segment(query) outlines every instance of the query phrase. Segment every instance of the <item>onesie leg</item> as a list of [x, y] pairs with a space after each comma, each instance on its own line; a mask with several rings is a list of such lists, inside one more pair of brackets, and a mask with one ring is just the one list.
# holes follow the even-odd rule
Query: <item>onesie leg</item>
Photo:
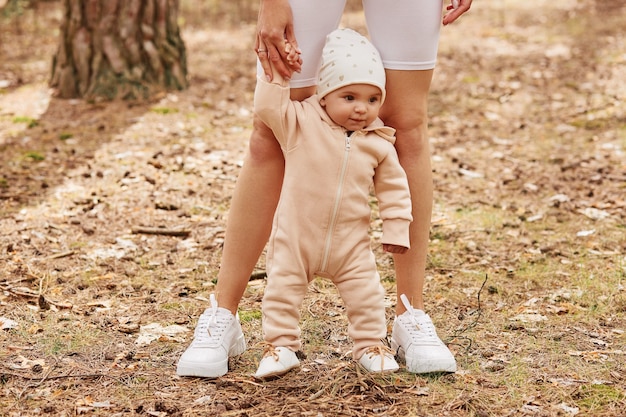
[[380, 281], [379, 275], [375, 268], [366, 270], [351, 270], [349, 276], [334, 280], [339, 292], [345, 304], [349, 322], [348, 333], [354, 342], [353, 355], [354, 359], [360, 359], [369, 347], [383, 345], [382, 340], [386, 338], [386, 326], [384, 300], [385, 293]]
[[305, 277], [293, 276], [285, 277], [281, 276], [280, 278], [272, 275], [268, 279], [268, 283], [263, 297], [262, 306], [263, 320], [262, 318], [264, 338], [265, 342], [276, 347], [284, 347], [288, 348], [294, 352], [301, 348], [300, 331], [299, 323], [300, 319], [300, 308], [308, 287], [308, 283]]

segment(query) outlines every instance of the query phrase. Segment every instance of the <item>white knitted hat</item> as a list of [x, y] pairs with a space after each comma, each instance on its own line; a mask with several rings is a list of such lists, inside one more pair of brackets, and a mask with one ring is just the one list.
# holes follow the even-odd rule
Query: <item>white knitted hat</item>
[[338, 29], [328, 34], [322, 54], [322, 63], [319, 74], [319, 80], [317, 91], [320, 99], [329, 93], [347, 85], [356, 84], [367, 84], [377, 86], [382, 92], [382, 101], [384, 101], [386, 93], [385, 88], [386, 77], [380, 54], [368, 39], [351, 29]]

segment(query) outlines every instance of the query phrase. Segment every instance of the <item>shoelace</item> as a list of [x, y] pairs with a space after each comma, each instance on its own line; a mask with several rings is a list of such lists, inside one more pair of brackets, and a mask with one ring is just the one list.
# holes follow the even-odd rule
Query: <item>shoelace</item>
[[418, 332], [421, 333], [429, 339], [438, 340], [434, 326], [431, 321], [427, 319], [427, 315], [414, 309], [405, 294], [401, 294], [400, 298], [408, 313], [409, 311], [410, 323], [411, 325], [407, 326], [411, 337], [415, 336]]
[[270, 355], [275, 359], [273, 360], [279, 361], [279, 357], [275, 347], [271, 344], [267, 342], [261, 342], [260, 344], [264, 349], [262, 357], [264, 358], [270, 356]]
[[211, 313], [209, 314], [205, 311], [199, 318], [197, 326], [194, 334], [195, 338], [194, 341], [200, 343], [219, 344], [222, 337], [227, 326], [227, 317], [218, 314], [218, 305], [214, 294], [210, 294]]
[[384, 345], [377, 345], [375, 346], [371, 346], [365, 351], [364, 355], [370, 354], [381, 357], [381, 368], [384, 369], [384, 362], [387, 354], [393, 357], [396, 354], [393, 350], [388, 347]]

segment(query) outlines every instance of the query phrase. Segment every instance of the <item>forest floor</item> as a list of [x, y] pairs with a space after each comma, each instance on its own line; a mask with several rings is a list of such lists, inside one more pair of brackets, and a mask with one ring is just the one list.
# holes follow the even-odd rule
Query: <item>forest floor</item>
[[[444, 375], [413, 375], [403, 370], [388, 376], [365, 375], [349, 358], [350, 345], [342, 302], [328, 281], [315, 280], [304, 303], [302, 325], [305, 357], [302, 368], [276, 380], [262, 383], [252, 377], [261, 354], [260, 302], [265, 285], [262, 258], [239, 307], [249, 349], [230, 363], [231, 372], [216, 380], [177, 377], [174, 365], [190, 341], [198, 315], [207, 307], [217, 273], [229, 203], [250, 135], [254, 80], [253, 23], [230, 29], [202, 21], [203, 11], [182, 2], [182, 34], [188, 49], [190, 89], [165, 95], [150, 103], [92, 103], [54, 98], [46, 83], [56, 45], [62, 2], [47, 2], [17, 18], [0, 21], [0, 416], [140, 415], [153, 416], [623, 416], [626, 412], [626, 42], [622, 1], [595, 3], [591, 0], [482, 0], [459, 21], [443, 30], [430, 104], [430, 130], [435, 188], [435, 200], [426, 286], [426, 309], [457, 358], [459, 371]], [[379, 249], [380, 220], [372, 219], [372, 238], [388, 300], [387, 319], [391, 325], [396, 298], [392, 260]], [[360, 13], [348, 13], [344, 24], [364, 30]]]

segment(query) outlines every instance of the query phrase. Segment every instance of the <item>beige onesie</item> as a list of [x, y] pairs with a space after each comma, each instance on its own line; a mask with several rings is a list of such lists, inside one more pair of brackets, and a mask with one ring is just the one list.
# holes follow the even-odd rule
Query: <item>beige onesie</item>
[[395, 131], [378, 119], [365, 129], [348, 134], [344, 128], [335, 124], [320, 105], [318, 97], [314, 96], [302, 102], [289, 100], [289, 85], [271, 84], [259, 76], [255, 96], [255, 112], [273, 131], [282, 148], [285, 159], [285, 174], [267, 253], [267, 283], [262, 304], [264, 339], [276, 347], [283, 346], [295, 351], [301, 348], [299, 321], [301, 305], [310, 281], [316, 276], [330, 279], [336, 285], [345, 305], [349, 323], [349, 336], [354, 340], [353, 357], [359, 359], [368, 347], [378, 345], [386, 336], [384, 295], [370, 243], [369, 228], [371, 212], [369, 204], [371, 186], [374, 186], [383, 225], [382, 243], [394, 244], [409, 247], [409, 225], [412, 219], [410, 196], [406, 175], [400, 164], [394, 147]]

